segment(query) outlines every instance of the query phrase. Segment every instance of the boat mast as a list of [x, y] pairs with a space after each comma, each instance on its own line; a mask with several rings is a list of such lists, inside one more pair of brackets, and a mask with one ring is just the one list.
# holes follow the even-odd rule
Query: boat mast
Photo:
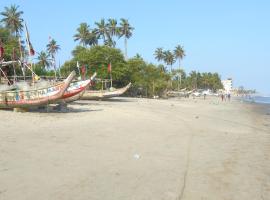
[[32, 58], [33, 52], [32, 47], [30, 43], [30, 39], [29, 34], [27, 27], [26, 22], [24, 23], [25, 27], [25, 31], [27, 44], [28, 48], [29, 54], [28, 58], [30, 58], [30, 65], [29, 69], [31, 70], [32, 74], [32, 80], [34, 83], [34, 73], [32, 67]]

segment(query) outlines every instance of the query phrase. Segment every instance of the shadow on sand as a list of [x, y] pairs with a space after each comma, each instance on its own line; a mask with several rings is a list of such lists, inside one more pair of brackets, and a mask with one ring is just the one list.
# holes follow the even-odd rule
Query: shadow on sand
[[[25, 110], [20, 110], [15, 112], [19, 112], [24, 113], [24, 112], [31, 113], [77, 113], [90, 112], [103, 111], [103, 109], [99, 109], [81, 108], [63, 107], [60, 108], [56, 106], [50, 106], [46, 107], [38, 108], [33, 108]], [[0, 111], [14, 112], [14, 110], [12, 109], [0, 109]]]
[[110, 98], [106, 99], [103, 99], [98, 101], [111, 102], [132, 102], [135, 100], [131, 99], [117, 98]]
[[103, 105], [102, 102], [106, 103], [107, 102], [131, 102], [135, 101], [131, 99], [127, 99], [113, 98], [109, 98], [111, 99], [107, 99], [91, 100], [80, 100], [70, 103], [72, 105], [78, 105], [83, 106], [87, 105], [92, 106], [90, 105], [94, 106], [93, 105], [97, 106], [99, 105]]

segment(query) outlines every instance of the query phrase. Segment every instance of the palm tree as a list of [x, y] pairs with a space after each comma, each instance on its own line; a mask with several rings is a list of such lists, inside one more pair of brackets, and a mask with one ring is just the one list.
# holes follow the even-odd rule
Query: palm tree
[[119, 32], [119, 37], [123, 37], [124, 35], [125, 39], [125, 57], [127, 60], [127, 39], [128, 39], [132, 36], [132, 32], [134, 29], [135, 28], [131, 27], [127, 19], [120, 18], [122, 19], [119, 20], [121, 20]]
[[116, 42], [111, 39], [113, 38], [109, 38], [105, 40], [104, 45], [106, 45], [110, 47], [115, 47], [116, 43]]
[[178, 57], [179, 61], [179, 70], [180, 68], [180, 64], [181, 60], [185, 57], [185, 52], [183, 46], [180, 45], [176, 46], [176, 47], [174, 51], [174, 55], [177, 60]]
[[185, 52], [183, 46], [179, 45], [177, 46], [176, 47], [174, 51], [174, 55], [177, 60], [178, 57], [179, 61], [179, 75], [180, 75], [178, 83], [178, 91], [182, 83], [182, 78], [181, 65], [181, 61], [184, 57], [185, 56]]
[[90, 35], [89, 26], [87, 23], [81, 23], [79, 27], [78, 29], [77, 27], [77, 33], [72, 37], [74, 37], [74, 41], [78, 41], [78, 40], [81, 42], [79, 43], [83, 45], [83, 47], [86, 47]]
[[87, 44], [91, 46], [97, 46], [98, 44], [98, 38], [94, 30], [90, 32], [87, 39]]
[[155, 54], [155, 59], [159, 60], [157, 61], [162, 61], [164, 59], [164, 55], [163, 48], [157, 48], [155, 51], [154, 56]]
[[172, 66], [175, 62], [175, 59], [173, 53], [170, 53], [172, 52], [168, 50], [164, 52], [164, 60], [167, 65], [170, 65], [171, 77], [171, 82], [170, 80], [171, 84], [171, 88], [172, 86]]
[[38, 64], [41, 64], [43, 68], [48, 68], [50, 66], [50, 62], [49, 55], [44, 51], [40, 51], [42, 52], [38, 53], [38, 58], [37, 56], [38, 62]]
[[58, 45], [54, 39], [51, 39], [49, 43], [48, 45], [47, 43], [47, 50], [49, 54], [50, 55], [51, 55], [53, 63], [53, 65], [55, 72], [55, 79], [56, 77], [56, 62], [55, 57], [56, 53], [60, 50], [60, 46]]
[[171, 74], [172, 72], [172, 66], [175, 62], [175, 58], [173, 54], [174, 53], [170, 53], [172, 52], [168, 50], [164, 52], [164, 60], [167, 65], [170, 65]]
[[108, 26], [108, 31], [111, 36], [118, 36], [119, 34], [119, 27], [117, 27], [117, 20], [115, 19], [108, 19], [107, 28]]
[[100, 19], [102, 20], [99, 22], [95, 22], [95, 24], [97, 27], [94, 32], [95, 32], [96, 36], [97, 34], [97, 38], [98, 38], [102, 37], [103, 39], [104, 44], [106, 40], [106, 37], [108, 37], [109, 33], [108, 34], [107, 24], [106, 24], [104, 19]]
[[6, 28], [8, 28], [9, 29], [11, 34], [15, 34], [16, 37], [20, 35], [19, 34], [23, 29], [23, 20], [21, 17], [21, 16], [23, 13], [23, 11], [18, 11], [19, 6], [13, 5], [9, 6], [11, 7], [5, 7], [5, 11], [0, 13], [3, 17], [3, 19], [1, 19], [1, 22], [5, 24]]
[[107, 40], [106, 42], [108, 46], [115, 47], [116, 43], [113, 38], [115, 36], [119, 36], [119, 28], [117, 26], [117, 20], [115, 19], [108, 19], [108, 22], [106, 26], [107, 26], [108, 32], [107, 31], [108, 35]]

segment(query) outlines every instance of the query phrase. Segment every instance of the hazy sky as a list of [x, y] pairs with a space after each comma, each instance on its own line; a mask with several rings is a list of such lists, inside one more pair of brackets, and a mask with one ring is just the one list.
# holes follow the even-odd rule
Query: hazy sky
[[[54, 0], [39, 1], [33, 0], [0, 0], [0, 10], [3, 11], [4, 7], [13, 4], [19, 5], [24, 13], [23, 17], [27, 22], [33, 46], [36, 51], [45, 50], [49, 35], [60, 44], [61, 48], [58, 57], [61, 63], [70, 58], [72, 49], [78, 44], [73, 41], [73, 36], [81, 22], [87, 22], [91, 27], [102, 18], [126, 18], [135, 29], [133, 36], [128, 42], [128, 56], [132, 57], [138, 53], [148, 62], [157, 63], [152, 55], [158, 46], [172, 51], [177, 44], [183, 45], [187, 55], [182, 63], [182, 67], [188, 72], [192, 70], [218, 72], [224, 78], [233, 77], [235, 87], [242, 85], [248, 88], [255, 89], [261, 92], [270, 94], [270, 1], [228, 0], [220, 1], [212, 0], [188, 0], [184, 1], [180, 0], [105, 0], [101, 1], [95, 0], [58, 1]], [[125, 41], [119, 40], [116, 45], [123, 50]], [[174, 67], [179, 67], [177, 62]]]

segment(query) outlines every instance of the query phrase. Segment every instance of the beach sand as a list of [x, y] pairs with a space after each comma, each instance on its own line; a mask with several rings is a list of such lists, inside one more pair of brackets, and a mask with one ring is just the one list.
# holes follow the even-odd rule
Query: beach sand
[[178, 200], [182, 199], [195, 200], [209, 200], [270, 199], [270, 111], [263, 106], [257, 106], [236, 101], [220, 103], [220, 99], [214, 98], [156, 100], [152, 99], [118, 98], [108, 101], [78, 101], [68, 106], [69, 111], [64, 113], [54, 112], [31, 112], [21, 113], [10, 111], [0, 110], [0, 200], [124, 200], [131, 199]]

